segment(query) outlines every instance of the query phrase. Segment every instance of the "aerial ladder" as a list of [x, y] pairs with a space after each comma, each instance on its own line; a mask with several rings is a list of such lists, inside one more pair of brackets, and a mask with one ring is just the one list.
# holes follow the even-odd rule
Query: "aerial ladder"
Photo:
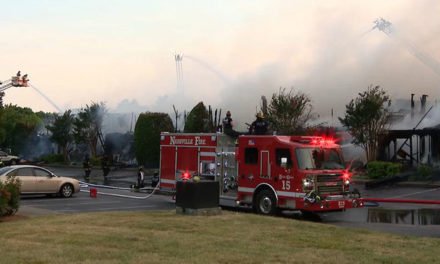
[[371, 30], [377, 29], [381, 31], [391, 38], [395, 38], [414, 56], [421, 62], [435, 73], [440, 76], [440, 63], [427, 53], [420, 50], [416, 45], [405, 38], [396, 30], [392, 23], [388, 21], [383, 18], [379, 18], [373, 22], [374, 26]]
[[20, 75], [20, 71], [19, 71], [16, 76], [12, 76], [11, 78], [7, 80], [2, 82], [0, 80], [0, 92], [3, 92], [8, 89], [14, 87], [27, 87], [29, 86], [28, 81], [29, 83], [28, 75], [26, 74], [22, 76]]
[[28, 81], [29, 83], [28, 75], [26, 74], [22, 76], [21, 75], [19, 70], [16, 75], [17, 76], [13, 76], [9, 79], [5, 81], [0, 81], [0, 108], [3, 108], [3, 98], [5, 94], [5, 90], [6, 90], [13, 87], [28, 87]]

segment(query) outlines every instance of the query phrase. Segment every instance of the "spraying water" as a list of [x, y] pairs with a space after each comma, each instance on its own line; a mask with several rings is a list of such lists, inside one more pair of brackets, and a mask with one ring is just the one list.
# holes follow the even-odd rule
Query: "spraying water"
[[31, 87], [36, 91], [51, 104], [57, 111], [61, 113], [62, 112], [60, 108], [49, 98], [40, 90], [36, 87], [34, 85], [30, 85], [30, 87]]
[[218, 70], [211, 66], [207, 63], [195, 57], [186, 55], [185, 58], [186, 58], [195, 62], [202, 66], [213, 73], [226, 84], [230, 84], [231, 82], [225, 75]]
[[396, 39], [414, 56], [438, 75], [440, 76], [440, 63], [433, 58], [427, 54], [419, 50], [416, 45], [412, 43], [408, 40], [402, 37], [393, 27], [392, 23], [382, 18], [380, 18], [374, 21], [375, 26], [371, 30], [377, 29], [383, 32], [388, 36]]

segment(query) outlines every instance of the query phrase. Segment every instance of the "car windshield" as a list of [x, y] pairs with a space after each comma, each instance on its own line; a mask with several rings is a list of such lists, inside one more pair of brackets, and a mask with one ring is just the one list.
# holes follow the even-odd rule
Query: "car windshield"
[[337, 150], [329, 148], [297, 148], [296, 151], [298, 165], [300, 169], [304, 169], [308, 170], [315, 169], [344, 169], [343, 163]]

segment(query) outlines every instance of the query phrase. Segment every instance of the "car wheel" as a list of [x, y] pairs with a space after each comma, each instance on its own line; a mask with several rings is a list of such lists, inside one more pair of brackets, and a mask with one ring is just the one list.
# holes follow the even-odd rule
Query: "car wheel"
[[276, 198], [272, 191], [268, 190], [263, 190], [258, 193], [256, 197], [255, 210], [258, 214], [269, 215], [275, 215], [277, 212], [276, 202]]
[[17, 161], [15, 160], [11, 160], [10, 164], [12, 165], [16, 165], [17, 163]]
[[60, 195], [64, 198], [68, 198], [72, 196], [73, 194], [73, 186], [70, 184], [66, 184], [62, 185], [62, 186], [60, 190]]

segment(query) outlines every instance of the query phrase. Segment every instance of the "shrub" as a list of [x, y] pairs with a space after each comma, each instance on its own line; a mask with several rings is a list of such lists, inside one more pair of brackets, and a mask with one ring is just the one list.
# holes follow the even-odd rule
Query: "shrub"
[[45, 163], [62, 163], [64, 162], [64, 158], [62, 154], [49, 154], [41, 157], [41, 160]]
[[422, 164], [417, 167], [417, 173], [409, 178], [412, 180], [416, 180], [423, 181], [430, 180], [432, 177], [433, 168], [431, 166], [424, 164]]
[[185, 124], [184, 131], [186, 133], [204, 133], [209, 132], [208, 125], [209, 114], [203, 102], [199, 102], [190, 112], [187, 117]]
[[160, 147], [160, 136], [161, 132], [170, 132], [174, 131], [174, 129], [172, 121], [168, 114], [164, 113], [156, 113], [148, 112], [140, 114], [136, 123], [135, 127], [134, 136], [134, 140], [135, 154], [139, 165], [143, 165], [148, 168], [155, 168], [159, 167]]
[[4, 216], [13, 215], [18, 211], [20, 198], [20, 182], [18, 178], [11, 176], [7, 176], [6, 181], [4, 182], [0, 181], [0, 217]]
[[400, 172], [402, 167], [403, 166], [399, 163], [388, 162], [378, 161], [372, 161], [367, 164], [367, 176], [371, 179], [381, 179], [393, 176]]

